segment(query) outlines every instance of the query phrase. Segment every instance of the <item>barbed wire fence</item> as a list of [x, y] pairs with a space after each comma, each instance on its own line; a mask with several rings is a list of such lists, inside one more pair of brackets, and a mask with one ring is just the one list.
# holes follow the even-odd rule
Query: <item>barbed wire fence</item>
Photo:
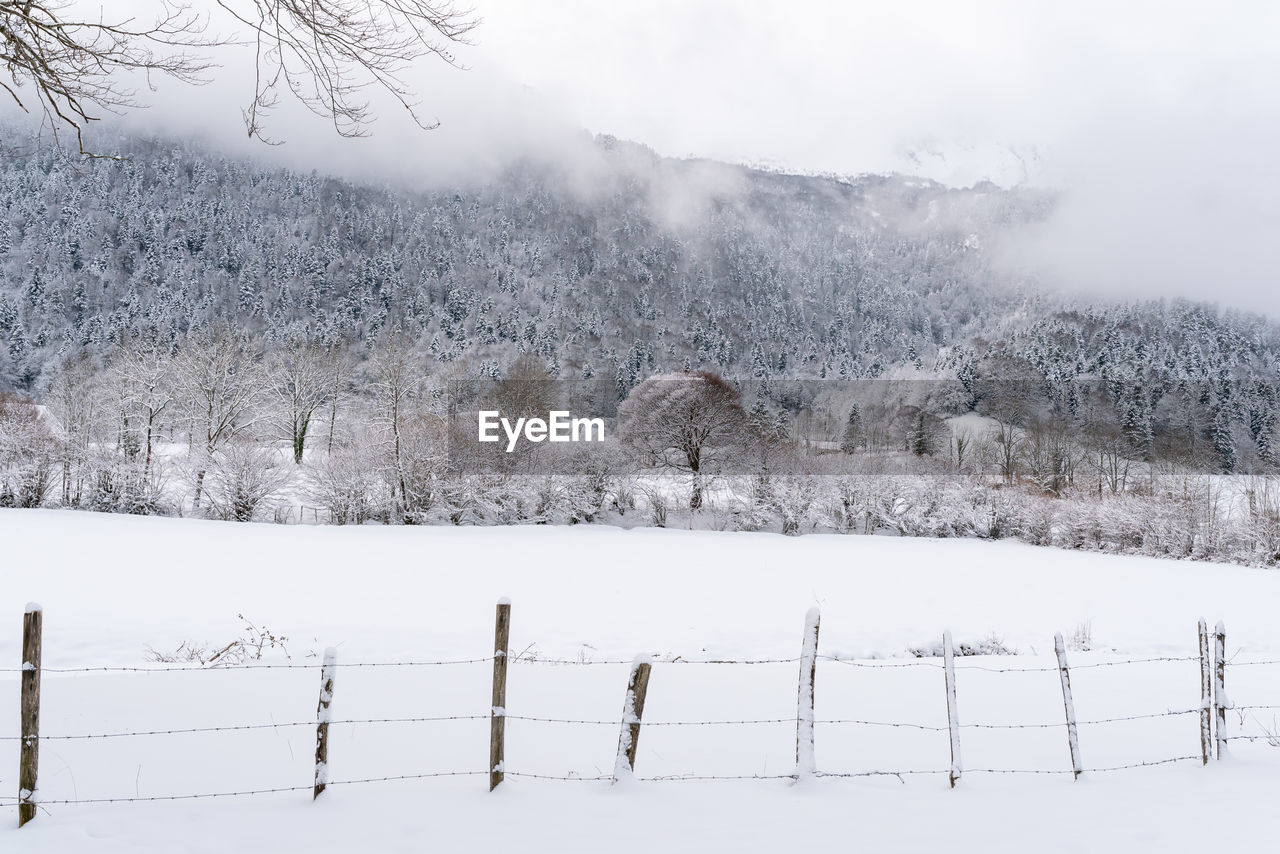
[[[1055, 637], [1056, 666], [1004, 667], [976, 663], [956, 665], [950, 633], [944, 633], [941, 660], [923, 657], [905, 660], [856, 660], [816, 652], [820, 616], [815, 608], [806, 617], [805, 642], [801, 656], [776, 658], [710, 658], [562, 659], [541, 657], [528, 651], [512, 656], [509, 649], [510, 602], [499, 602], [493, 655], [455, 659], [349, 662], [342, 668], [427, 668], [487, 664], [494, 666], [493, 703], [487, 713], [394, 717], [330, 718], [328, 704], [333, 694], [333, 652], [326, 651], [326, 663], [252, 663], [221, 667], [185, 665], [41, 667], [42, 610], [33, 603], [24, 614], [23, 659], [19, 668], [0, 668], [1, 673], [21, 673], [21, 735], [0, 737], [0, 741], [20, 741], [19, 791], [15, 800], [0, 800], [2, 806], [19, 806], [19, 827], [34, 818], [38, 809], [56, 805], [83, 805], [192, 800], [290, 793], [312, 790], [314, 799], [327, 787], [435, 779], [488, 777], [491, 791], [507, 777], [560, 782], [613, 782], [624, 776], [646, 783], [741, 780], [798, 780], [807, 777], [858, 778], [948, 775], [953, 785], [965, 774], [1030, 775], [1095, 774], [1222, 758], [1230, 741], [1262, 741], [1280, 748], [1278, 730], [1260, 725], [1260, 733], [1228, 733], [1227, 711], [1237, 712], [1243, 725], [1246, 713], [1280, 712], [1280, 704], [1231, 704], [1224, 682], [1228, 668], [1280, 667], [1280, 659], [1228, 661], [1225, 655], [1225, 628], [1221, 622], [1212, 633], [1199, 621], [1200, 655], [1162, 656], [1068, 664], [1061, 634]], [[311, 785], [149, 796], [46, 799], [37, 796], [39, 742], [90, 741], [313, 727], [317, 728], [316, 777]], [[316, 719], [112, 732], [39, 734], [40, 673], [67, 674], [122, 673], [141, 674], [223, 673], [256, 670], [320, 670], [323, 679]], [[332, 780], [329, 776], [327, 733], [329, 726], [352, 725], [419, 724], [487, 720], [491, 723], [489, 767]], [[795, 716], [683, 720], [644, 720], [643, 713], [650, 666], [728, 666], [799, 665], [799, 700]], [[796, 726], [797, 766], [793, 772], [773, 774], [697, 774], [635, 775], [636, 746], [643, 730], [667, 728], [772, 726]], [[813, 712], [818, 661], [859, 669], [931, 668], [945, 671], [948, 696], [947, 725], [847, 717], [818, 719]], [[1191, 708], [1077, 720], [1070, 687], [1070, 672], [1098, 668], [1130, 667], [1165, 662], [1200, 662], [1201, 703]], [[507, 664], [526, 666], [579, 667], [628, 665], [630, 670], [622, 717], [610, 719], [513, 714], [505, 708]], [[951, 751], [949, 767], [818, 771], [813, 760], [815, 726], [900, 729], [949, 734]], [[547, 774], [505, 768], [505, 722], [509, 720], [569, 726], [620, 728], [619, 744], [613, 774]], [[1024, 723], [962, 722], [956, 712], [954, 689], [956, 674], [970, 671], [997, 674], [1058, 673], [1062, 684], [1064, 716], [1059, 720]], [[1079, 759], [1078, 728], [1186, 716], [1200, 718], [1200, 751], [1181, 755], [1114, 765], [1084, 766]], [[965, 768], [959, 754], [963, 730], [1056, 730], [1060, 727], [1068, 738], [1072, 768]]]

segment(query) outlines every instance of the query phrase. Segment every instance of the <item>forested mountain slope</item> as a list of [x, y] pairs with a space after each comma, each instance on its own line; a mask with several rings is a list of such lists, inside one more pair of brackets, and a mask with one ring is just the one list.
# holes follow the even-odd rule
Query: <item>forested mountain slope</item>
[[484, 183], [422, 193], [379, 188], [255, 166], [157, 142], [126, 142], [130, 160], [68, 164], [48, 151], [0, 164], [0, 329], [8, 340], [0, 380], [33, 391], [57, 356], [82, 345], [98, 351], [127, 336], [178, 340], [191, 328], [219, 318], [275, 339], [301, 334], [358, 348], [389, 328], [421, 336], [441, 362], [465, 358], [497, 368], [522, 350], [538, 353], [565, 379], [603, 370], [621, 373], [628, 384], [656, 369], [695, 366], [813, 378], [877, 376], [888, 363], [932, 358], [939, 347], [1002, 332], [998, 320], [1023, 309], [1025, 298], [982, 251], [983, 240], [1006, 225], [1038, 215], [1047, 198], [998, 190], [960, 191], [892, 176], [847, 181], [769, 174], [720, 164], [664, 160], [637, 146], [599, 140], [590, 172], [542, 163], [520, 163]]
[[960, 190], [897, 175], [846, 180], [776, 174], [711, 162], [664, 159], [637, 145], [599, 137], [573, 164], [524, 161], [488, 178], [425, 191], [376, 186], [270, 168], [156, 140], [120, 140], [128, 159], [69, 162], [41, 145], [0, 161], [0, 383], [40, 397], [64, 358], [85, 353], [99, 360], [124, 341], [177, 349], [191, 330], [219, 322], [257, 334], [264, 348], [303, 337], [349, 350], [358, 363], [379, 339], [398, 332], [421, 344], [429, 361], [464, 362], [479, 374], [497, 377], [523, 352], [541, 357], [554, 377], [613, 379], [620, 399], [644, 377], [662, 370], [708, 368], [735, 378], [859, 379], [910, 373], [956, 380], [965, 390], [948, 408], [980, 407], [991, 382], [1012, 377], [1031, 382], [1048, 407], [1075, 415], [1090, 395], [1105, 397], [1138, 447], [1186, 413], [1161, 411], [1195, 401], [1206, 436], [1214, 427], [1269, 448], [1280, 329], [1266, 318], [1183, 302], [1091, 304], [1041, 292], [1002, 264], [992, 247], [1052, 211], [1051, 194], [984, 185]]

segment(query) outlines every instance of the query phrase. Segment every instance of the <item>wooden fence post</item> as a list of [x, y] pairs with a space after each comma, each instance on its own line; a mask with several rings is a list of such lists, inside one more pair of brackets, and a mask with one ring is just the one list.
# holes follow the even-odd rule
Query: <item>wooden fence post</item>
[[21, 728], [19, 782], [19, 828], [36, 817], [36, 798], [38, 771], [40, 683], [41, 671], [42, 610], [40, 604], [30, 603], [26, 606], [23, 622], [23, 631], [20, 710]]
[[1216, 627], [1214, 649], [1214, 660], [1216, 680], [1214, 699], [1217, 715], [1216, 744], [1216, 756], [1220, 760], [1225, 758], [1227, 751], [1227, 721], [1226, 712], [1231, 705], [1225, 689], [1225, 629], [1223, 621], [1219, 621]]
[[1056, 633], [1054, 639], [1056, 656], [1058, 664], [1066, 717], [1071, 761], [1073, 770], [1073, 778], [1077, 780], [1083, 770], [1079, 749], [1077, 725], [1065, 648], [1062, 633]]
[[336, 669], [336, 648], [327, 648], [324, 653], [321, 675], [321, 685], [317, 710], [317, 728], [315, 762], [315, 775], [313, 793], [313, 801], [326, 789], [329, 779], [327, 749], [329, 724], [331, 719], [330, 706], [333, 698]]
[[1201, 675], [1200, 737], [1202, 757], [1202, 765], [1207, 765], [1213, 749], [1212, 730], [1212, 668], [1210, 654], [1209, 634], [1206, 620], [1201, 618], [1198, 623], [1198, 633]]
[[800, 667], [798, 697], [796, 750], [797, 770], [797, 781], [810, 777], [816, 772], [814, 721], [816, 666], [820, 621], [820, 610], [814, 606], [806, 614]]
[[491, 713], [490, 776], [490, 792], [504, 780], [506, 682], [509, 647], [510, 603], [505, 597], [499, 600], [496, 609], [495, 637]]
[[634, 771], [639, 736], [651, 669], [651, 665], [647, 655], [639, 655], [631, 666], [624, 704], [622, 726], [615, 765], [614, 782], [621, 778], [629, 777]]
[[944, 669], [947, 699], [947, 707], [950, 741], [951, 763], [949, 774], [950, 787], [954, 788], [962, 773], [962, 764], [960, 748], [958, 710], [955, 680], [954, 655], [951, 633], [944, 630], [943, 643]]

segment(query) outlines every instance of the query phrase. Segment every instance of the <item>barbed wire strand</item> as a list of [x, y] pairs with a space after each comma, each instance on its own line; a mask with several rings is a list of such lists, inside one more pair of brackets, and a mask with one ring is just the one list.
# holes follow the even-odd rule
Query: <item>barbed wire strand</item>
[[777, 780], [786, 779], [793, 780], [797, 777], [793, 774], [766, 775], [762, 774], [720, 775], [676, 774], [674, 775], [660, 775], [648, 777], [641, 777], [635, 778], [641, 782], [672, 782], [695, 781], [728, 780]]
[[[153, 666], [129, 666], [41, 667], [42, 673], [202, 673], [213, 672], [224, 673], [257, 670], [268, 670], [321, 669], [323, 662], [317, 661], [313, 663], [254, 663], [205, 666], [193, 665]], [[493, 662], [493, 656], [479, 658], [421, 661], [371, 662], [340, 662], [341, 668], [417, 667], [451, 666]], [[0, 668], [0, 673], [23, 673], [22, 668]]]
[[[312, 785], [238, 791], [173, 795], [42, 800], [35, 802], [36, 806], [131, 803], [240, 797], [312, 790]], [[445, 771], [330, 781], [329, 786], [353, 785], [441, 778], [487, 776], [487, 771]], [[653, 782], [797, 779], [795, 774], [764, 775], [760, 774], [718, 775], [677, 774], [635, 778], [641, 782]], [[856, 772], [816, 772], [817, 777], [842, 778], [946, 774], [947, 770], [910, 769], [901, 771], [880, 770]], [[1187, 755], [1158, 760], [1151, 760], [1106, 767], [1086, 768], [1081, 773], [1106, 773], [1201, 759], [1201, 755]], [[549, 781], [584, 782], [613, 781], [612, 775], [583, 776], [574, 774], [560, 775], [507, 771], [504, 776]], [[963, 773], [1056, 775], [1073, 773], [1072, 769], [1008, 769], [966, 768]], [[21, 802], [7, 799], [0, 806], [14, 806]]]
[[603, 775], [591, 776], [581, 776], [572, 774], [566, 775], [556, 775], [522, 772], [504, 772], [504, 776], [519, 778], [573, 782], [586, 782], [609, 781], [613, 780], [612, 776]]
[[[939, 669], [944, 667], [942, 662], [923, 659], [901, 661], [861, 660], [845, 659], [828, 655], [818, 655], [819, 659], [859, 668], [870, 669], [892, 669], [914, 667], [928, 667]], [[1115, 661], [1091, 662], [1070, 666], [1071, 671], [1085, 669], [1166, 662], [1182, 662], [1199, 661], [1199, 656], [1161, 656]], [[960, 656], [955, 666], [956, 672], [973, 671], [997, 673], [1052, 673], [1060, 671], [1057, 665], [1025, 667], [995, 667], [983, 665], [963, 663], [963, 659], [970, 656]]]
[[[1202, 755], [1196, 754], [1157, 760], [1151, 760], [1113, 766], [1082, 769], [1081, 773], [1105, 773], [1147, 767], [1151, 767], [1192, 760], [1202, 761]], [[975, 769], [965, 768], [962, 773], [1023, 774], [1070, 774], [1074, 773], [1072, 769]]]
[[[41, 735], [39, 740], [52, 741], [85, 740], [267, 730], [316, 726], [316, 720], [286, 722], [102, 733]], [[330, 726], [428, 723], [490, 720], [490, 715], [458, 715], [348, 719], [331, 721]], [[640, 726], [651, 727], [730, 726], [793, 724], [798, 720], [795, 716], [769, 719], [641, 721]], [[859, 719], [814, 720], [815, 725], [854, 725], [945, 732], [949, 727], [908, 722], [875, 721]], [[620, 727], [623, 722], [619, 719], [581, 719], [505, 714], [507, 720], [574, 725]], [[1199, 708], [1078, 721], [1078, 725], [1092, 725], [1198, 714]], [[1066, 726], [1065, 720], [1047, 723], [1012, 724], [972, 722], [959, 724], [961, 728], [984, 729], [1049, 729]], [[1238, 706], [1238, 710], [1280, 708], [1280, 706]], [[0, 741], [21, 741], [23, 736], [0, 736]]]
[[[128, 803], [226, 798], [305, 791], [314, 790], [312, 785], [225, 792], [110, 798], [94, 798], [39, 800], [32, 802], [36, 806]], [[326, 786], [337, 786], [451, 777], [476, 776], [485, 776], [489, 772], [481, 771], [451, 771], [364, 778], [349, 780], [329, 781]], [[7, 801], [2, 805], [9, 806], [18, 805], [20, 801]]]
[[[322, 668], [322, 661], [306, 663], [253, 663], [219, 666], [215, 665], [42, 667], [44, 673], [170, 673], [239, 672], [255, 670], [304, 670]], [[341, 668], [401, 668], [469, 665], [493, 662], [493, 656], [471, 658], [413, 661], [387, 661], [341, 662]], [[867, 660], [847, 659], [829, 655], [819, 655], [817, 659], [865, 669], [892, 669], [914, 667], [943, 668], [942, 662], [924, 658], [902, 661], [873, 659]], [[750, 666], [800, 663], [800, 657], [748, 659], [688, 659], [677, 656], [673, 658], [656, 658], [654, 663], [676, 665], [721, 665]], [[528, 656], [511, 657], [511, 664], [539, 664], [555, 666], [620, 666], [633, 664], [635, 659], [610, 659], [586, 660], [541, 658]], [[1198, 656], [1165, 656], [1074, 664], [1070, 670], [1074, 670], [1165, 662], [1199, 661]], [[1012, 667], [996, 667], [963, 663], [963, 655], [955, 669], [997, 673], [1048, 673], [1058, 671], [1058, 666]], [[1270, 661], [1230, 662], [1228, 666], [1251, 666], [1280, 664], [1280, 660]], [[0, 668], [0, 673], [22, 673], [22, 668]]]
[[[780, 664], [795, 664], [801, 661], [800, 657], [749, 659], [688, 659], [678, 656], [673, 658], [654, 657], [651, 663], [658, 664], [687, 665], [729, 665], [750, 666]], [[630, 665], [635, 663], [635, 658], [586, 660], [542, 658], [541, 657], [512, 657], [511, 664], [542, 664], [556, 666]]]
[[[738, 725], [758, 725], [784, 723], [794, 724], [797, 720], [795, 716], [784, 718], [729, 720], [690, 721], [639, 721], [640, 725], [657, 727], [670, 726], [715, 726]], [[548, 717], [506, 714], [506, 719], [510, 720], [577, 725], [594, 725], [618, 727], [624, 723], [621, 719], [608, 720], [602, 719], [564, 719]]]
[[[317, 726], [316, 720], [273, 723], [183, 728], [176, 729], [64, 735], [39, 735], [39, 741], [83, 740], [190, 734], [231, 731], [246, 731]], [[455, 715], [426, 717], [351, 719], [330, 721], [330, 726], [369, 724], [428, 723], [435, 722], [489, 720], [490, 715]], [[0, 736], [0, 741], [22, 741], [22, 736]]]

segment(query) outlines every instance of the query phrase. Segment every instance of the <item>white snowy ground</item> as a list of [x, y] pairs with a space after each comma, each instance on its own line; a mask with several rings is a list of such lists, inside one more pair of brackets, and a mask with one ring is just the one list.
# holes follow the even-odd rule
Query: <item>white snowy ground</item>
[[[1196, 618], [1226, 621], [1228, 655], [1238, 662], [1280, 658], [1280, 572], [1047, 550], [1010, 543], [617, 529], [602, 527], [481, 529], [278, 526], [121, 517], [59, 511], [0, 511], [0, 691], [0, 798], [0, 848], [17, 851], [223, 852], [461, 850], [530, 852], [787, 851], [802, 847], [892, 851], [1111, 851], [1276, 850], [1280, 835], [1272, 810], [1280, 789], [1280, 747], [1235, 740], [1230, 759], [1202, 768], [1197, 761], [1105, 773], [1004, 775], [977, 769], [1068, 769], [1058, 675], [1052, 671], [1052, 634], [1091, 620], [1093, 652], [1071, 652], [1076, 710], [1081, 721], [1191, 709], [1200, 702], [1197, 662], [1085, 667], [1126, 658], [1194, 656]], [[817, 679], [817, 762], [820, 772], [943, 770], [949, 764], [946, 732], [820, 722], [847, 719], [946, 726], [943, 677], [936, 658], [905, 668], [907, 648], [936, 645], [945, 627], [961, 642], [979, 642], [993, 633], [1020, 655], [957, 660], [961, 723], [1056, 724], [1036, 729], [962, 729], [965, 776], [952, 792], [943, 773], [849, 779], [708, 781], [560, 782], [513, 776], [491, 795], [482, 776], [332, 786], [315, 804], [307, 791], [202, 800], [82, 805], [47, 803], [70, 799], [129, 798], [310, 785], [319, 668], [122, 673], [55, 673], [56, 668], [148, 665], [146, 649], [171, 650], [187, 639], [224, 645], [239, 634], [238, 613], [289, 636], [290, 664], [311, 664], [326, 645], [339, 648], [333, 720], [476, 715], [483, 719], [424, 723], [334, 723], [329, 740], [333, 780], [483, 769], [488, 759], [489, 663], [433, 667], [353, 667], [354, 663], [484, 657], [491, 651], [494, 603], [503, 595], [512, 599], [512, 654], [508, 715], [605, 721], [597, 726], [509, 720], [506, 768], [512, 773], [593, 776], [612, 771], [627, 665], [567, 666], [526, 659], [628, 660], [640, 652], [656, 655], [645, 720], [663, 721], [795, 719], [797, 665], [743, 666], [665, 663], [662, 659], [795, 658], [807, 607], [822, 608], [820, 654], [854, 660], [820, 662]], [[779, 775], [793, 771], [795, 725], [786, 721], [745, 726], [652, 726], [641, 733], [637, 775]], [[46, 803], [34, 824], [15, 830], [20, 619], [26, 601], [41, 602], [45, 619], [40, 798]], [[1099, 768], [1199, 753], [1195, 714], [1080, 726], [1084, 765]], [[1280, 705], [1280, 667], [1232, 666], [1227, 687], [1235, 705]], [[278, 723], [255, 730], [60, 741], [57, 735]], [[1228, 716], [1234, 735], [1276, 730], [1273, 711], [1250, 710]]]

